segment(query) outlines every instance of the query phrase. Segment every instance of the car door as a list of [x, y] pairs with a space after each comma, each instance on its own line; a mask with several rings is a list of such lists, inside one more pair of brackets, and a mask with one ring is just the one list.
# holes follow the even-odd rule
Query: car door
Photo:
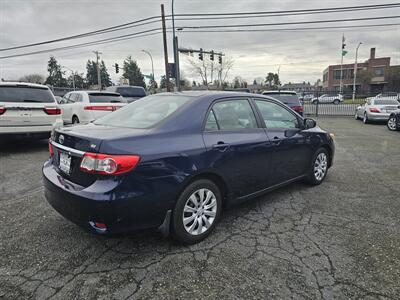
[[268, 183], [266, 182], [268, 169], [268, 152], [270, 147], [265, 131], [261, 126], [260, 121], [256, 119], [253, 107], [248, 99], [242, 98], [236, 99], [224, 99], [214, 103], [207, 114], [203, 137], [206, 148], [206, 165], [211, 166], [225, 177], [233, 190], [234, 197], [239, 198], [258, 191], [266, 187]]
[[279, 184], [303, 175], [307, 170], [311, 159], [312, 151], [307, 145], [307, 140], [302, 131], [303, 126], [302, 119], [297, 116], [283, 105], [276, 102], [263, 99], [254, 99], [256, 106], [265, 125], [267, 135], [272, 144], [273, 151], [271, 151], [271, 162], [269, 170], [269, 181], [271, 185]]
[[74, 103], [72, 99], [73, 93], [70, 92], [64, 96], [64, 102], [62, 105], [63, 114], [62, 112], [63, 123], [71, 123], [72, 121], [72, 117], [71, 113], [72, 107], [71, 105]]

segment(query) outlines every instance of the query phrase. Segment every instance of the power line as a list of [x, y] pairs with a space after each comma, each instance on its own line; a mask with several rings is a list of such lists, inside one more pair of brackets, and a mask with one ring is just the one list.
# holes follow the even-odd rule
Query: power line
[[[30, 47], [48, 44], [58, 42], [75, 39], [106, 33], [112, 32], [117, 30], [121, 30], [134, 27], [141, 26], [153, 23], [160, 21], [158, 20], [141, 24], [137, 24], [147, 21], [161, 18], [158, 16], [154, 16], [135, 21], [122, 24], [101, 29], [88, 32], [61, 38], [50, 40], [34, 43], [23, 45], [5, 48], [0, 49], [0, 52], [4, 51], [20, 49]], [[125, 26], [127, 28], [121, 28]]]
[[384, 7], [386, 8], [399, 6], [399, 3], [390, 3], [386, 4], [373, 5], [353, 6], [342, 7], [320, 8], [306, 9], [296, 10], [274, 11], [266, 11], [248, 12], [244, 12], [222, 13], [205, 13], [183, 14], [175, 14], [175, 16], [217, 16], [240, 15], [246, 15], [269, 14], [274, 14], [295, 13], [310, 12], [319, 11], [342, 10], [346, 10], [362, 8], [371, 8]]
[[[117, 42], [135, 38], [143, 37], [160, 34], [162, 29], [156, 28], [154, 29], [148, 30], [131, 34], [105, 39], [89, 42], [77, 44], [74, 45], [55, 48], [36, 51], [18, 54], [5, 56], [0, 57], [0, 60], [9, 58], [13, 58], [26, 56], [46, 53], [64, 50], [68, 50], [73, 49], [90, 46], [97, 45], [105, 44], [113, 42]], [[160, 32], [153, 32], [158, 30]]]
[[338, 29], [364, 28], [375, 27], [399, 26], [400, 26], [400, 23], [389, 23], [387, 24], [370, 24], [360, 25], [338, 26], [333, 26], [311, 27], [284, 28], [262, 29], [229, 29], [223, 30], [225, 29], [219, 30], [189, 30], [179, 31], [182, 33], [217, 33], [240, 32], [263, 32], [286, 31], [300, 31], [315, 30]]
[[177, 18], [174, 20], [185, 21], [191, 21], [214, 20], [234, 19], [255, 18], [272, 17], [279, 16], [283, 16], [306, 15], [322, 14], [333, 13], [338, 13], [360, 11], [373, 10], [393, 8], [400, 7], [400, 3], [392, 6], [376, 7], [363, 7], [347, 9], [337, 9], [317, 11], [292, 12], [273, 13], [263, 12], [247, 13], [243, 13], [243, 15], [235, 15], [227, 16], [229, 15], [215, 16], [214, 14], [210, 14], [213, 16], [195, 16], [190, 18], [186, 17], [181, 18]]
[[211, 25], [189, 26], [178, 26], [178, 28], [186, 29], [190, 29], [213, 28], [222, 28], [245, 27], [250, 27], [273, 26], [290, 25], [311, 24], [323, 23], [346, 22], [363, 21], [370, 20], [380, 20], [387, 19], [400, 18], [400, 16], [382, 16], [380, 17], [357, 18], [345, 19], [333, 19], [329, 20], [307, 21], [288, 22], [272, 23], [267, 23], [245, 24], [239, 24], [217, 25]]

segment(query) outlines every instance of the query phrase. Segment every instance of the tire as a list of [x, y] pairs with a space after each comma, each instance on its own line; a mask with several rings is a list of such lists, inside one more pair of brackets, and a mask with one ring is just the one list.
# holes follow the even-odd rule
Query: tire
[[354, 116], [355, 120], [359, 120], [359, 118], [357, 112], [358, 111], [356, 111]]
[[[213, 230], [220, 218], [222, 206], [222, 196], [220, 190], [216, 184], [209, 180], [205, 179], [201, 179], [193, 182], [187, 186], [181, 194], [174, 208], [172, 217], [171, 232], [173, 238], [178, 241], [184, 244], [195, 244], [205, 239]], [[201, 193], [203, 193], [204, 204], [201, 206]], [[185, 225], [183, 220], [186, 219], [187, 223]], [[196, 207], [195, 201], [196, 202], [200, 205]], [[199, 225], [199, 220], [201, 223], [201, 228]], [[205, 201], [208, 197], [209, 194], [209, 200]], [[208, 209], [204, 209], [204, 207], [208, 207]], [[206, 219], [209, 224], [206, 224]], [[192, 200], [194, 196], [194, 201]]]
[[75, 125], [80, 123], [80, 121], [78, 117], [77, 116], [73, 116], [72, 119], [72, 124]]
[[363, 123], [366, 124], [370, 123], [369, 122], [368, 117], [366, 113], [364, 113], [363, 119]]
[[326, 177], [328, 171], [329, 155], [326, 149], [324, 148], [319, 148], [314, 155], [310, 169], [306, 179], [307, 183], [311, 185], [317, 185], [321, 184]]
[[396, 116], [390, 116], [388, 122], [387, 121], [387, 126], [390, 131], [397, 131], [398, 129], [397, 130], [396, 120]]
[[333, 104], [338, 105], [340, 102], [340, 100], [336, 99], [333, 101]]

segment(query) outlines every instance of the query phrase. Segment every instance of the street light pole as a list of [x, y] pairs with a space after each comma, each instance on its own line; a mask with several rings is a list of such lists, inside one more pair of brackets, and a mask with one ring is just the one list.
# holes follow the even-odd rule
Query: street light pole
[[152, 56], [150, 52], [146, 50], [142, 50], [142, 52], [143, 52], [149, 55], [149, 56], [151, 60], [152, 74], [152, 81], [155, 81], [154, 69], [153, 60]]
[[356, 49], [355, 58], [354, 70], [353, 83], [353, 88], [352, 101], [355, 102], [356, 86], [356, 82], [357, 70], [358, 66], [357, 64], [358, 52], [360, 45], [361, 47], [362, 42], [360, 42], [357, 47]]

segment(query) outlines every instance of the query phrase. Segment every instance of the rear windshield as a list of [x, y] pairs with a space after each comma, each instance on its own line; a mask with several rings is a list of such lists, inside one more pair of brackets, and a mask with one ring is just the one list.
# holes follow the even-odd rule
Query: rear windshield
[[54, 103], [55, 101], [52, 93], [48, 88], [26, 87], [4, 86], [0, 86], [0, 102], [16, 102], [20, 103], [22, 102], [45, 103]]
[[152, 127], [166, 118], [190, 100], [192, 97], [173, 95], [166, 95], [158, 96], [152, 95], [140, 99], [122, 108], [95, 121], [94, 123], [100, 125], [105, 125], [117, 127], [138, 128], [140, 129]]
[[299, 100], [297, 94], [287, 93], [268, 93], [264, 95], [270, 96], [286, 104], [290, 103], [291, 104], [298, 104], [299, 102]]
[[374, 100], [374, 104], [377, 105], [399, 105], [400, 103], [398, 101], [394, 100]]
[[115, 90], [122, 96], [125, 97], [142, 97], [146, 96], [145, 90], [141, 88], [131, 87], [120, 87]]
[[126, 102], [119, 94], [111, 93], [90, 93], [89, 96], [89, 102], [92, 103], [113, 103]]

